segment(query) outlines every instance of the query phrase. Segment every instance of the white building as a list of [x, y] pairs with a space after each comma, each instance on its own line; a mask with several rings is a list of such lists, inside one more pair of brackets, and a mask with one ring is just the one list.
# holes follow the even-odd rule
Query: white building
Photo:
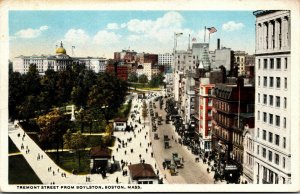
[[291, 48], [290, 11], [255, 11], [254, 14], [256, 17], [256, 40], [255, 79], [256, 83], [255, 102], [255, 110], [256, 114], [255, 121], [255, 139], [256, 143], [255, 148], [253, 178], [253, 183], [286, 184], [291, 183], [291, 93], [291, 69], [290, 56]]
[[254, 158], [254, 147], [255, 149], [254, 140], [254, 129], [245, 126], [245, 130], [243, 133], [243, 147], [244, 151], [243, 158], [243, 171], [242, 178], [241, 178], [244, 183], [253, 183], [253, 176]]
[[97, 73], [101, 72], [105, 72], [106, 66], [106, 59], [104, 58], [86, 57], [70, 57], [63, 46], [62, 41], [60, 45], [61, 46], [56, 49], [56, 54], [54, 55], [47, 55], [49, 56], [43, 55], [39, 56], [35, 55], [29, 56], [20, 56], [16, 57], [12, 60], [13, 64], [13, 70], [22, 73], [27, 73], [29, 69], [30, 64], [35, 64], [39, 74], [44, 75], [45, 71], [49, 69], [53, 69], [55, 71], [65, 70], [68, 65], [72, 65], [73, 63], [84, 64], [86, 64], [85, 65], [87, 69], [95, 71]]
[[166, 65], [171, 66], [174, 60], [173, 55], [174, 54], [168, 53], [164, 53], [166, 54], [158, 54], [158, 64], [161, 65]]

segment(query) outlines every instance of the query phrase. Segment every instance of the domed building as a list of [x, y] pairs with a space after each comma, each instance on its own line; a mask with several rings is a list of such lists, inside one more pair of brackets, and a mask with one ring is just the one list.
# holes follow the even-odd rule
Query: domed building
[[35, 64], [37, 68], [37, 69], [41, 75], [44, 75], [46, 70], [51, 69], [55, 70], [53, 71], [57, 71], [66, 70], [67, 65], [72, 65], [73, 63], [78, 64], [85, 64], [87, 69], [95, 71], [96, 73], [100, 72], [104, 72], [106, 68], [106, 64], [107, 60], [105, 58], [91, 57], [70, 57], [67, 53], [66, 49], [63, 46], [63, 44], [61, 40], [60, 45], [60, 46], [56, 48], [55, 53], [55, 55], [47, 55], [49, 56], [43, 55], [38, 56], [36, 55], [28, 56], [24, 56], [22, 55], [13, 59], [13, 63], [14, 71], [17, 71], [21, 73], [27, 73], [29, 69], [30, 64]]

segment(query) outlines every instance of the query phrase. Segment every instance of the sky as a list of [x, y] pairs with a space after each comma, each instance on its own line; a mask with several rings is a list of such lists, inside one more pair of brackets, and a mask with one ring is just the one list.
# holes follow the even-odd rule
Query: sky
[[[204, 42], [204, 27], [215, 27], [218, 31], [210, 35], [210, 50], [215, 50], [217, 45], [217, 39], [220, 38], [222, 46], [236, 50], [245, 51], [253, 55], [255, 48], [255, 17], [251, 11], [170, 11], [142, 11], [137, 11], [9, 11], [10, 58], [22, 55], [33, 55], [50, 54], [54, 55], [56, 46], [62, 41], [68, 55], [72, 56], [72, 46], [75, 46], [74, 50], [74, 56], [86, 57], [87, 56], [113, 58], [113, 52], [120, 51], [124, 49], [134, 50], [138, 52], [155, 53], [172, 53], [174, 45], [174, 33], [184, 33], [177, 38], [177, 50], [186, 50], [188, 47], [188, 38], [190, 33], [191, 39], [195, 38], [197, 42]], [[208, 42], [208, 31], [206, 31], [206, 42]]]

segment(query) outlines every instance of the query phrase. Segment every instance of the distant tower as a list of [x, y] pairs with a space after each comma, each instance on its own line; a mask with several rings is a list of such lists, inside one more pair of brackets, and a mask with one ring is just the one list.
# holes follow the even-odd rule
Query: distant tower
[[203, 60], [201, 60], [203, 64], [203, 66], [206, 71], [210, 71], [211, 66], [209, 58], [208, 53], [207, 47], [204, 47], [204, 49], [201, 59]]

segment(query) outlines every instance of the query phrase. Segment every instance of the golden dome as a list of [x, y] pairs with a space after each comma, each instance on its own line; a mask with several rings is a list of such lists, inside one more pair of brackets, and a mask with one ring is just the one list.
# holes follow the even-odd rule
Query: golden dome
[[66, 54], [66, 51], [63, 47], [62, 41], [60, 47], [59, 46], [56, 50], [56, 54]]

